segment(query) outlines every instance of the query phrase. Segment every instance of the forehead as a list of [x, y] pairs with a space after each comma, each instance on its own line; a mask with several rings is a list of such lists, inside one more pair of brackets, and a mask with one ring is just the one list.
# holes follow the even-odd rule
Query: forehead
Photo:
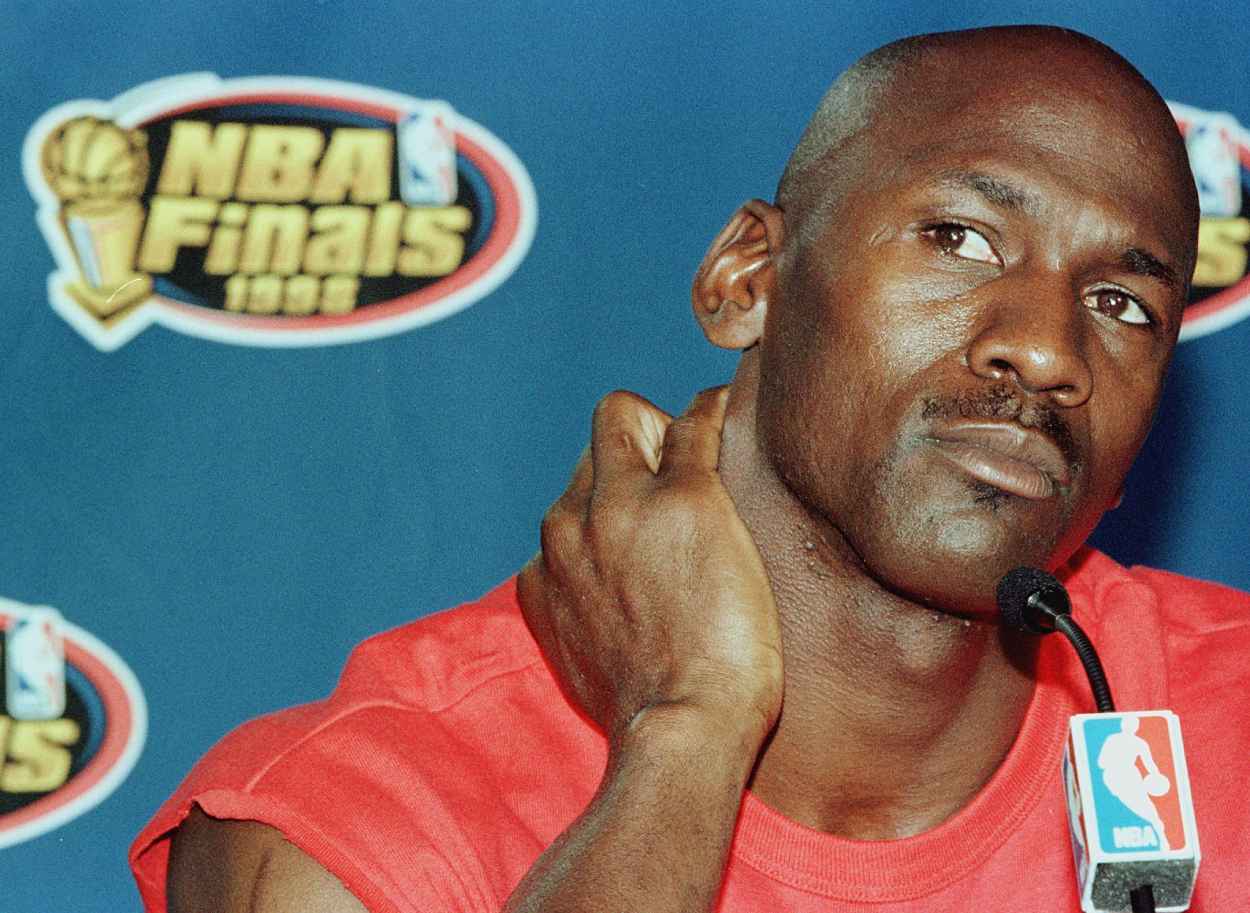
[[[1001, 75], [956, 67], [943, 70], [941, 79], [919, 72], [880, 100], [870, 126], [843, 150], [857, 179], [841, 185], [845, 203], [862, 194], [880, 201], [895, 198], [898, 192], [912, 186], [951, 185], [951, 173], [986, 174], [1017, 195], [996, 201], [1045, 221], [1099, 218], [1136, 238], [1143, 237], [1178, 264], [1191, 264], [1196, 233], [1192, 181], [1176, 129], [1169, 117], [1160, 124], [1159, 103], [1136, 86], [1094, 75], [1084, 84], [1064, 76], [1046, 83], [997, 78]], [[981, 195], [994, 202], [995, 187], [986, 184]]]

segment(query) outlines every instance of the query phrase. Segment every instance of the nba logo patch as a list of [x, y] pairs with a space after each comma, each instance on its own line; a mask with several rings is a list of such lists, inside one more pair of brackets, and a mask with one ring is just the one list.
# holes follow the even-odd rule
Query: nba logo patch
[[5, 704], [9, 716], [16, 720], [52, 720], [64, 714], [66, 704], [65, 663], [61, 615], [51, 607], [30, 607], [26, 613], [13, 620], [6, 631], [4, 648], [5, 678]]
[[1158, 877], [1154, 886], [1158, 911], [1187, 910], [1200, 857], [1192, 809], [1192, 803], [1178, 719], [1169, 711], [1082, 714], [1071, 718], [1063, 768], [1076, 868], [1082, 894], [1082, 909], [1088, 912], [1128, 909], [1127, 884], [1140, 877], [1143, 863]]
[[1187, 841], [1176, 779], [1173, 747], [1167, 719], [1158, 714], [1125, 714], [1107, 718], [1096, 716], [1084, 722], [1086, 760], [1090, 767], [1095, 806], [1099, 809], [1098, 840], [1106, 853], [1121, 854], [1145, 849], [1164, 851], [1185, 849]]
[[397, 124], [399, 177], [401, 198], [408, 206], [447, 206], [455, 201], [458, 190], [455, 137], [450, 125], [455, 115], [449, 104], [429, 102], [408, 112]]

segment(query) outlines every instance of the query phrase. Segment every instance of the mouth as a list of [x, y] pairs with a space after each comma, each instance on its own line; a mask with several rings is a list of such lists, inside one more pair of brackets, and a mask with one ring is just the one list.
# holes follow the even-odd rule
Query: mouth
[[1059, 489], [1072, 483], [1072, 467], [1057, 445], [1050, 438], [1038, 431], [1024, 428], [1014, 423], [984, 422], [947, 426], [931, 433], [927, 439], [936, 446], [940, 453], [973, 478], [1007, 493], [1029, 500], [1043, 500], [1055, 497]]

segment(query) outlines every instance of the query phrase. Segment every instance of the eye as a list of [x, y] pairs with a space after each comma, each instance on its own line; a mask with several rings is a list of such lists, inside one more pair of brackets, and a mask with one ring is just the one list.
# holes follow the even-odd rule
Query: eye
[[1096, 291], [1087, 296], [1086, 303], [1091, 309], [1128, 324], [1139, 325], [1151, 325], [1153, 321], [1139, 300], [1129, 293], [1119, 289], [1110, 288]]
[[944, 223], [931, 228], [926, 232], [938, 247], [946, 253], [964, 259], [1000, 265], [1000, 260], [985, 237], [974, 229], [955, 223]]

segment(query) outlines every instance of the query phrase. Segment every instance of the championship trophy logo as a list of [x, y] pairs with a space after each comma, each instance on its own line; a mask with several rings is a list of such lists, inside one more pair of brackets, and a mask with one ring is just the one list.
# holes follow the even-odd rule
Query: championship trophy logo
[[42, 144], [40, 159], [42, 175], [60, 202], [59, 223], [72, 250], [80, 277], [66, 282], [63, 291], [103, 325], [110, 324], [152, 294], [152, 278], [133, 269], [146, 214], [139, 198], [149, 178], [145, 133], [137, 129], [123, 130], [114, 124], [89, 115], [69, 120], [52, 132]]
[[429, 323], [474, 303], [507, 279], [528, 250], [537, 218], [533, 189], [525, 169], [501, 141], [447, 104], [353, 84], [303, 78], [220, 79], [212, 74], [188, 74], [145, 84], [108, 102], [84, 100], [62, 104], [39, 119], [26, 138], [24, 168], [43, 232], [59, 267], [49, 278], [49, 298], [55, 310], [101, 350], [114, 350], [154, 321], [177, 331], [226, 342], [263, 346], [323, 345], [375, 338]]

